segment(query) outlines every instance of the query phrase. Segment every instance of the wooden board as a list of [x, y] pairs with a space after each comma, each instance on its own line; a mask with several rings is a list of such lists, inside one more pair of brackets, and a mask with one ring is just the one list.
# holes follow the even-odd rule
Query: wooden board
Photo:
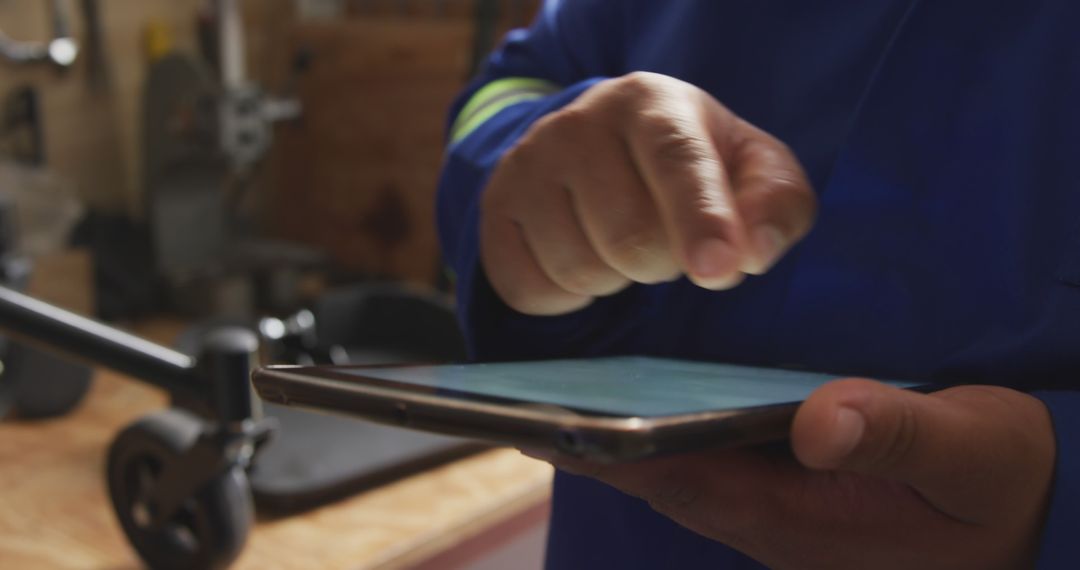
[[[546, 500], [551, 474], [551, 467], [523, 457], [514, 450], [496, 450], [439, 468], [302, 515], [259, 522], [235, 569], [327, 569], [408, 568], [486, 531], [521, 512], [535, 508]], [[143, 414], [165, 406], [165, 394], [111, 373], [99, 373], [88, 400], [68, 417], [44, 422], [0, 422], [0, 561], [0, 568], [96, 568], [117, 570], [141, 567], [113, 517], [103, 479], [106, 448], [121, 428]], [[144, 335], [161, 338], [179, 329], [174, 322], [156, 322], [140, 328]]]
[[93, 271], [93, 260], [90, 252], [84, 249], [70, 249], [38, 257], [33, 260], [33, 269], [26, 293], [41, 300], [82, 315], [90, 315], [94, 312], [95, 298]]
[[[434, 221], [435, 190], [444, 152], [444, 133], [449, 107], [468, 77], [474, 50], [476, 0], [350, 0], [344, 3], [349, 18], [333, 21], [293, 22], [279, 59], [286, 62], [301, 50], [311, 55], [311, 68], [295, 83], [305, 111], [302, 121], [279, 127], [272, 160], [274, 173], [268, 219], [280, 236], [325, 249], [343, 266], [369, 275], [433, 283], [439, 270], [439, 254]], [[535, 0], [500, 0], [496, 36], [528, 23], [540, 4]]]
[[304, 49], [312, 55], [311, 69], [299, 80], [299, 94], [304, 106], [304, 119], [278, 129], [274, 155], [277, 177], [272, 210], [273, 228], [283, 237], [304, 242], [330, 252], [344, 266], [364, 273], [430, 283], [438, 271], [438, 252], [434, 224], [434, 196], [443, 149], [445, 114], [467, 73], [472, 33], [467, 21], [415, 21], [392, 19], [297, 24], [288, 40], [294, 49]]

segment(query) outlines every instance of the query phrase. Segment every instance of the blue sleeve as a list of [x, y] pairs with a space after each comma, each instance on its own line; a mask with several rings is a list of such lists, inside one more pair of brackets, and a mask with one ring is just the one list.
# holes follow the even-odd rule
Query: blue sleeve
[[566, 105], [596, 83], [621, 73], [619, 66], [622, 47], [621, 0], [548, 0], [530, 29], [511, 32], [478, 77], [453, 104], [448, 122], [451, 127], [473, 96], [485, 86], [504, 78], [536, 78], [557, 86], [549, 94], [507, 106], [449, 146], [440, 179], [437, 202], [438, 230], [444, 256], [454, 272], [459, 312], [473, 358], [481, 360], [506, 360], [581, 355], [602, 350], [625, 332], [604, 314], [640, 305], [636, 298], [644, 293], [633, 287], [618, 295], [599, 300], [586, 309], [563, 317], [536, 318], [518, 314], [501, 303], [489, 286], [479, 265], [478, 232], [480, 194], [499, 159], [537, 119]]
[[1038, 568], [1048, 570], [1080, 568], [1080, 391], [1045, 391], [1032, 394], [1042, 400], [1051, 412], [1056, 438], [1056, 460], [1051, 502], [1043, 533]]

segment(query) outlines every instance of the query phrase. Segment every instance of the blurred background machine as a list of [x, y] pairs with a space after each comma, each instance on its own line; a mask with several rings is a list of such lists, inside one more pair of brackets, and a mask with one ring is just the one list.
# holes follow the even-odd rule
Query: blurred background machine
[[[45, 160], [39, 94], [33, 87], [24, 85], [11, 90], [4, 102], [0, 135], [12, 165], [0, 165], [0, 285], [21, 291], [28, 289], [33, 270], [33, 254], [59, 248], [80, 209], [73, 198], [49, 183], [48, 179], [18, 171], [22, 167], [31, 168], [43, 166]], [[91, 371], [87, 366], [66, 360], [21, 343], [0, 337], [0, 418], [12, 415], [28, 418], [48, 417], [67, 412], [81, 401], [89, 387]], [[69, 13], [63, 1], [50, 0], [47, 13], [50, 35], [42, 39], [15, 39], [0, 28], [0, 58], [11, 65], [48, 67], [56, 73], [65, 73], [78, 60], [80, 45], [71, 35]]]
[[[152, 0], [120, 5], [94, 0], [0, 0], [0, 98], [4, 99], [0, 142], [0, 285], [4, 285], [2, 326], [31, 343], [0, 339], [0, 417], [15, 417], [0, 429], [37, 430], [31, 418], [77, 416], [79, 403], [95, 396], [91, 379], [94, 364], [115, 367], [133, 380], [167, 389], [170, 407], [130, 424], [112, 439], [107, 476], [117, 517], [134, 548], [154, 567], [176, 558], [200, 567], [225, 566], [238, 555], [248, 531], [252, 498], [261, 515], [301, 512], [477, 451], [473, 444], [270, 406], [228, 407], [247, 378], [208, 371], [198, 363], [216, 361], [206, 347], [221, 341], [223, 328], [257, 340], [263, 362], [367, 363], [412, 360], [457, 360], [465, 357], [440, 262], [433, 226], [434, 188], [442, 152], [445, 110], [502, 30], [527, 23], [538, 2], [522, 0]], [[121, 335], [116, 354], [99, 344], [110, 328], [79, 336], [77, 327], [18, 291], [45, 298], [84, 315], [125, 326], [165, 320], [179, 335], [168, 349]], [[5, 455], [0, 470], [18, 467], [19, 457]], [[57, 347], [84, 359], [81, 363], [54, 355]], [[162, 374], [185, 378], [180, 384], [160, 381]], [[0, 540], [0, 567], [11, 553]], [[69, 333], [85, 340], [59, 347]]]
[[[143, 96], [142, 115], [142, 167], [145, 201], [155, 268], [168, 308], [195, 315], [228, 313], [251, 316], [257, 308], [276, 312], [296, 307], [297, 276], [304, 271], [315, 271], [325, 266], [324, 255], [313, 249], [268, 237], [248, 207], [247, 192], [253, 192], [253, 176], [272, 144], [275, 123], [299, 119], [302, 107], [296, 99], [271, 97], [248, 77], [244, 33], [238, 0], [218, 0], [200, 12], [198, 23], [199, 55], [190, 55], [169, 50], [169, 32], [157, 26], [148, 29], [150, 63]], [[306, 63], [300, 54], [294, 66], [299, 73]]]

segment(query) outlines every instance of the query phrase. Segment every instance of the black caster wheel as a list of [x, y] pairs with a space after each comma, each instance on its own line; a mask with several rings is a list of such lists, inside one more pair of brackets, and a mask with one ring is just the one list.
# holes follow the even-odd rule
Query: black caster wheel
[[190, 453], [199, 440], [204, 424], [192, 414], [175, 409], [171, 409], [142, 418], [121, 432], [110, 448], [107, 465], [107, 477], [111, 500], [125, 534], [142, 559], [151, 569], [219, 569], [228, 567], [240, 553], [252, 524], [253, 514], [251, 494], [246, 474], [240, 466], [227, 464], [217, 473], [211, 472], [208, 481], [188, 496], [179, 496], [179, 507], [165, 521], [160, 514], [162, 499], [172, 491], [161, 484], [169, 470], [196, 473], [191, 463], [206, 459], [206, 454]]

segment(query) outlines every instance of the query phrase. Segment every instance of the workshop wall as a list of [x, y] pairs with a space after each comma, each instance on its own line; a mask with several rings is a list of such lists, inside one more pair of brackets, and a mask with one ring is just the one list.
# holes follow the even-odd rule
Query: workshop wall
[[[194, 12], [200, 0], [109, 0], [99, 2], [102, 38], [98, 59], [88, 53], [86, 26], [78, 0], [63, 0], [72, 19], [71, 28], [83, 48], [80, 59], [69, 72], [62, 74], [48, 67], [36, 66], [25, 68], [0, 62], [0, 98], [17, 86], [30, 85], [38, 90], [42, 108], [46, 167], [75, 190], [90, 207], [110, 211], [138, 212], [137, 157], [138, 110], [146, 61], [143, 39], [147, 22], [155, 21], [170, 29], [176, 49], [192, 49], [194, 39], [191, 31]], [[40, 0], [0, 0], [0, 29], [19, 40], [43, 40], [51, 34], [49, 4]]]
[[[305, 111], [302, 121], [280, 127], [274, 151], [275, 187], [269, 211], [271, 226], [285, 236], [329, 251], [344, 266], [367, 275], [396, 277], [423, 283], [433, 283], [440, 268], [434, 224], [434, 194], [442, 156], [445, 112], [469, 75], [477, 29], [474, 0], [380, 1], [344, 2], [344, 18], [294, 22], [285, 38], [289, 53], [308, 53], [311, 67], [295, 81]], [[500, 0], [495, 35], [500, 36], [508, 28], [528, 23], [539, 2]]]
[[[344, 267], [359, 274], [430, 283], [437, 278], [439, 262], [433, 222], [434, 191], [442, 154], [444, 112], [469, 75], [477, 33], [477, 0], [310, 0], [328, 7], [316, 18], [303, 13], [306, 0], [245, 0], [243, 4], [251, 76], [273, 93], [298, 94], [304, 105], [304, 119], [277, 127], [274, 147], [253, 188], [268, 233], [328, 250]], [[22, 84], [38, 88], [43, 110], [46, 168], [70, 186], [93, 209], [142, 218], [139, 125], [143, 84], [149, 61], [145, 46], [148, 23], [168, 31], [173, 50], [195, 51], [194, 18], [204, 0], [98, 0], [102, 25], [100, 58], [86, 54], [64, 75], [46, 67], [20, 68], [0, 61], [0, 97]], [[39, 0], [0, 0], [0, 28], [18, 39], [44, 39], [50, 34], [48, 4]], [[497, 0], [496, 39], [510, 27], [527, 24], [540, 0]], [[87, 32], [80, 8], [84, 0], [64, 0], [72, 17], [71, 29], [86, 49]], [[297, 75], [294, 63], [301, 50], [311, 56], [306, 71]]]
[[[63, 0], [71, 19], [71, 28], [82, 49], [78, 62], [65, 74], [44, 66], [20, 67], [0, 61], [0, 100], [15, 87], [30, 85], [38, 90], [43, 110], [46, 168], [75, 189], [90, 208], [142, 218], [139, 159], [141, 100], [149, 58], [146, 45], [147, 28], [152, 25], [167, 33], [169, 49], [193, 54], [196, 48], [195, 27], [196, 11], [206, 0], [99, 0], [101, 43], [96, 55], [87, 43], [88, 33], [81, 6], [84, 0]], [[271, 73], [265, 53], [272, 47], [283, 22], [291, 16], [292, 0], [243, 1], [252, 74], [257, 78]], [[19, 41], [46, 39], [51, 33], [48, 2], [37, 0], [0, 0], [0, 28]]]

